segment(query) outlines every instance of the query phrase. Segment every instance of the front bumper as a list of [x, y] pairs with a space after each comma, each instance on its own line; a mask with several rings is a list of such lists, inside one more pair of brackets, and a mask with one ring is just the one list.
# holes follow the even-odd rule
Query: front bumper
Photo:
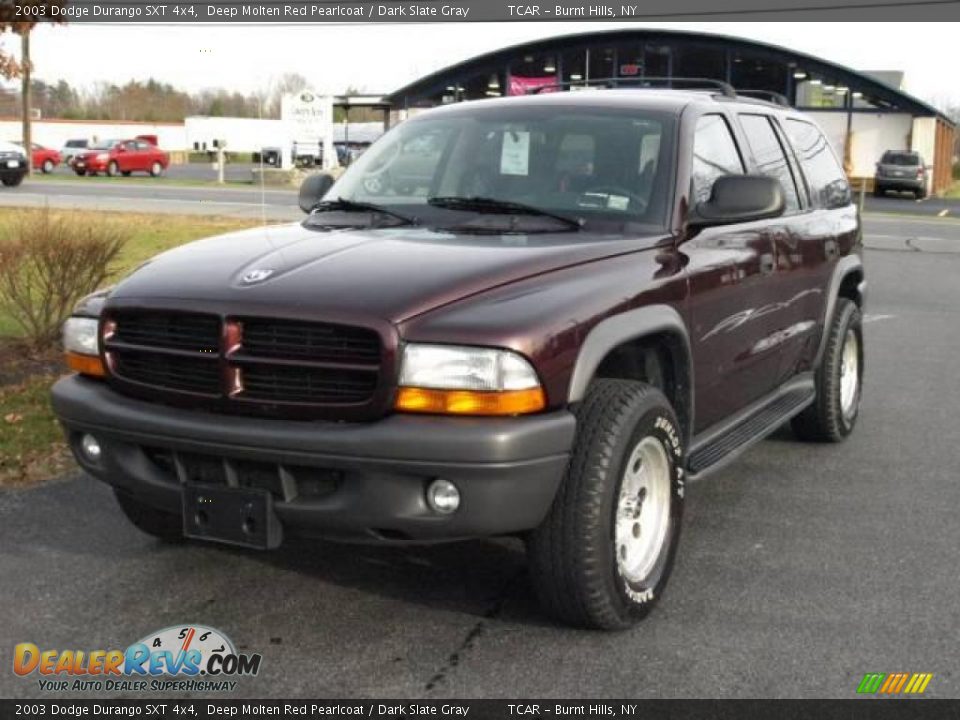
[[68, 164], [75, 170], [83, 170], [89, 172], [105, 172], [109, 164], [109, 161], [102, 161], [90, 159], [83, 159], [75, 157]]
[[[575, 418], [568, 411], [514, 418], [458, 418], [394, 415], [373, 423], [357, 424], [277, 420], [219, 415], [164, 406], [124, 397], [98, 381], [72, 375], [57, 382], [53, 389], [53, 405], [79, 463], [89, 473], [155, 507], [180, 514], [184, 485], [222, 476], [227, 483], [269, 488], [276, 514], [286, 535], [341, 537], [346, 539], [392, 541], [433, 541], [517, 533], [536, 528], [547, 513], [564, 472], [575, 431]], [[430, 510], [425, 499], [425, 488], [436, 477], [452, 481], [460, 491], [461, 503], [458, 511], [446, 516]], [[101, 460], [93, 464], [77, 451], [81, 434], [91, 433], [101, 442]]]

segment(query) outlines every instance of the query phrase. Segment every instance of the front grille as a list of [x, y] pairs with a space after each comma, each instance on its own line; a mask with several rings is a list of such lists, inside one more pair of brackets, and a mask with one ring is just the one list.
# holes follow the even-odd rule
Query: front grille
[[106, 312], [103, 325], [105, 356], [116, 388], [140, 396], [151, 390], [159, 400], [178, 404], [178, 398], [211, 411], [305, 418], [352, 419], [360, 415], [370, 416], [376, 410], [377, 400], [383, 402], [383, 347], [379, 333], [371, 328], [257, 317], [226, 318], [204, 313], [124, 309]]
[[112, 317], [118, 325], [112, 339], [117, 341], [137, 345], [215, 353], [219, 352], [221, 323], [219, 317], [213, 315], [185, 313], [149, 312], [123, 312]]
[[243, 371], [242, 380], [244, 388], [243, 396], [248, 399], [272, 402], [353, 403], [362, 402], [371, 396], [377, 385], [377, 372], [361, 372], [344, 370], [261, 366], [247, 366]]
[[220, 395], [221, 377], [219, 365], [212, 356], [195, 358], [154, 354], [140, 350], [118, 349], [111, 350], [113, 372], [120, 377], [135, 382], [183, 392], [208, 395], [214, 397]]
[[245, 352], [264, 357], [299, 358], [320, 361], [332, 361], [342, 363], [378, 363], [381, 351], [379, 335], [370, 329], [327, 324], [249, 319], [240, 319], [243, 327], [243, 345]]

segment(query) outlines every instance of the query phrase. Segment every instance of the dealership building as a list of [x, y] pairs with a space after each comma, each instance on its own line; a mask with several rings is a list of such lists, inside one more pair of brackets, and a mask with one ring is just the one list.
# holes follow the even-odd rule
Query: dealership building
[[[588, 83], [629, 87], [657, 86], [690, 87], [689, 79], [723, 81], [742, 93], [789, 104], [814, 117], [843, 158], [845, 168], [852, 179], [872, 179], [877, 161], [885, 150], [916, 150], [930, 167], [928, 191], [937, 192], [949, 186], [957, 147], [957, 129], [947, 116], [903, 90], [901, 72], [858, 72], [823, 59], [768, 44], [734, 37], [666, 30], [623, 29], [555, 37], [500, 49], [439, 70], [389, 94], [340, 96], [332, 99], [334, 106], [345, 110], [350, 120], [383, 118], [382, 122], [336, 123], [334, 141], [363, 146], [377, 138], [385, 128], [425, 108], [463, 101], [522, 94], [560, 84], [575, 89]], [[183, 123], [148, 123], [38, 119], [34, 124], [34, 141], [59, 148], [67, 139], [121, 137], [149, 134], [157, 136], [162, 147], [185, 159], [188, 151], [209, 150], [223, 142], [229, 152], [258, 152], [261, 148], [283, 145], [290, 130], [280, 119], [190, 117]], [[18, 140], [21, 133], [20, 117], [0, 118], [0, 139]]]
[[950, 185], [956, 140], [956, 127], [942, 112], [901, 90], [902, 74], [894, 72], [864, 73], [782, 47], [734, 37], [664, 30], [627, 29], [562, 36], [509, 47], [469, 59], [422, 78], [384, 97], [399, 120], [422, 108], [468, 100], [523, 94], [544, 86], [562, 83], [573, 87], [610, 78], [609, 84], [626, 87], [661, 86], [692, 87], [684, 78], [721, 80], [742, 93], [790, 104], [815, 118], [840, 154], [851, 178], [872, 178], [876, 162], [885, 150], [917, 150], [930, 168], [930, 191], [936, 192]]

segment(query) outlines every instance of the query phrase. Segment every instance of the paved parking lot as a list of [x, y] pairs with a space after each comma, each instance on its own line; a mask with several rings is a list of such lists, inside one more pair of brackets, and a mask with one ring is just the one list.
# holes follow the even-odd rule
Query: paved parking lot
[[[960, 697], [960, 573], [958, 569], [960, 486], [960, 378], [956, 360], [960, 353], [960, 223], [871, 217], [866, 261], [870, 284], [865, 395], [858, 430], [843, 446], [823, 446], [798, 443], [785, 431], [753, 448], [734, 465], [690, 488], [677, 568], [663, 603], [639, 628], [619, 634], [571, 631], [543, 620], [530, 593], [521, 544], [506, 539], [409, 550], [316, 543], [264, 554], [200, 545], [166, 548], [126, 524], [106, 487], [82, 475], [70, 476], [31, 490], [0, 493], [0, 654], [27, 640], [49, 648], [120, 648], [155, 629], [186, 622], [204, 623], [225, 631], [246, 651], [264, 653], [262, 674], [238, 685], [237, 696], [515, 697], [851, 697], [864, 672], [933, 672], [927, 696]], [[36, 681], [13, 677], [8, 662], [0, 673], [0, 697], [36, 696]]]

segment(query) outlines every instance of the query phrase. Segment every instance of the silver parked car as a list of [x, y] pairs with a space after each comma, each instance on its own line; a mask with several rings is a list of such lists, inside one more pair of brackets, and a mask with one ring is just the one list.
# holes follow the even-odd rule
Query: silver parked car
[[883, 196], [890, 190], [912, 193], [917, 199], [925, 198], [927, 191], [927, 170], [923, 159], [918, 153], [910, 151], [897, 151], [887, 150], [876, 167], [874, 190], [875, 196]]

